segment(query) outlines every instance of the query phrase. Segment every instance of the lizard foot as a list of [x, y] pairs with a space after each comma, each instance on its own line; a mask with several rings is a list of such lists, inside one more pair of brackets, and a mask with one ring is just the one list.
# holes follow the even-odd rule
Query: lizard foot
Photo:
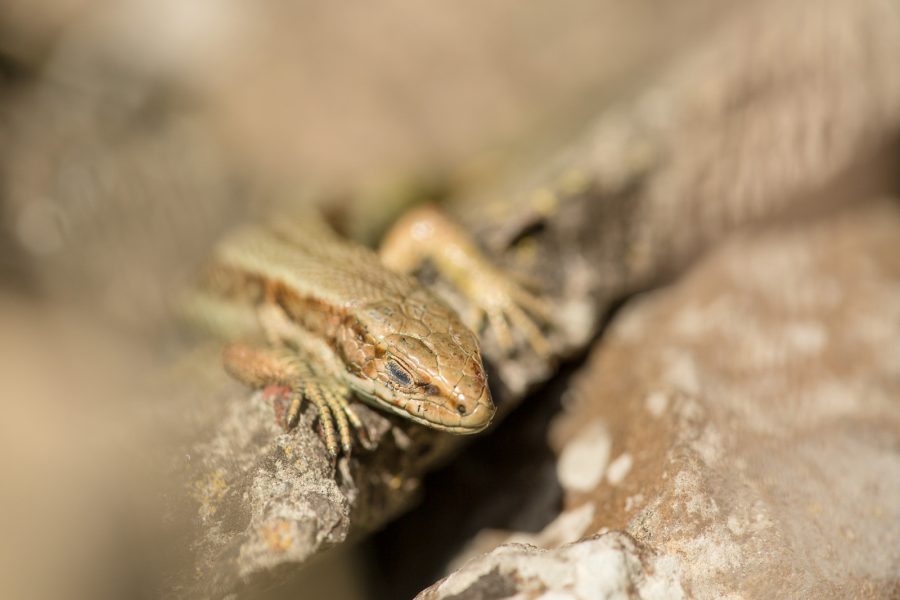
[[493, 264], [458, 225], [434, 206], [424, 206], [411, 211], [400, 220], [384, 238], [380, 251], [381, 260], [389, 267], [400, 272], [413, 272], [427, 259], [467, 300], [471, 307], [470, 313], [462, 318], [475, 333], [481, 331], [485, 321], [493, 332], [499, 346], [508, 355], [516, 349], [514, 332], [519, 332], [533, 351], [544, 358], [550, 355], [550, 345], [541, 325], [552, 325], [552, 312], [550, 304]]
[[298, 418], [302, 399], [306, 399], [316, 406], [319, 412], [319, 420], [323, 431], [325, 443], [329, 453], [335, 458], [338, 454], [338, 442], [344, 455], [349, 456], [352, 450], [351, 428], [356, 430], [365, 447], [367, 440], [364, 426], [348, 401], [351, 391], [341, 383], [321, 377], [315, 376], [301, 380], [295, 387], [285, 420], [285, 427], [287, 431], [295, 426]]
[[487, 265], [481, 272], [472, 275], [462, 291], [473, 307], [469, 314], [462, 317], [475, 332], [482, 330], [486, 322], [492, 331], [500, 348], [507, 354], [514, 353], [516, 346], [514, 332], [518, 332], [536, 354], [542, 357], [549, 357], [551, 352], [548, 340], [540, 324], [552, 323], [552, 312], [549, 303], [524, 287], [511, 277], [491, 265]]
[[290, 400], [283, 422], [286, 432], [296, 427], [303, 399], [310, 401], [318, 409], [320, 426], [327, 450], [332, 457], [336, 457], [341, 449], [345, 455], [350, 455], [352, 448], [351, 427], [356, 430], [365, 448], [368, 441], [365, 428], [349, 403], [350, 390], [344, 384], [321, 374], [308, 362], [292, 351], [282, 348], [260, 347], [238, 342], [227, 345], [222, 357], [227, 372], [240, 381], [252, 387], [271, 392], [285, 387], [289, 390]]

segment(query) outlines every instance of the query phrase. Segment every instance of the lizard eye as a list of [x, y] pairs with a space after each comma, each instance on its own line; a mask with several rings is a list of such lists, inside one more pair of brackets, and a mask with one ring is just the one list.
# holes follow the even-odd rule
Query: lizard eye
[[406, 370], [393, 360], [387, 362], [387, 369], [392, 379], [397, 383], [404, 387], [409, 387], [412, 383], [412, 377]]

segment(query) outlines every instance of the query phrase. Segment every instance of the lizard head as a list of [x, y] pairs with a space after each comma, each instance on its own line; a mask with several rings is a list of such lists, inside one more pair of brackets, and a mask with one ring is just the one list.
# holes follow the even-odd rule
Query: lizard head
[[365, 312], [368, 318], [364, 324], [369, 342], [361, 353], [357, 344], [354, 361], [357, 366], [354, 388], [373, 404], [429, 427], [459, 434], [469, 434], [481, 431], [489, 425], [495, 412], [477, 339], [462, 323], [454, 311], [432, 296], [428, 300], [427, 309], [415, 310], [424, 305], [410, 298], [403, 306], [380, 304]]

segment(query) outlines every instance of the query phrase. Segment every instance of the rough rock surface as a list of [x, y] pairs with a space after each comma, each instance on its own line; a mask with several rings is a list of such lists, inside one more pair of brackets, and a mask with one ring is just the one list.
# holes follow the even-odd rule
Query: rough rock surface
[[558, 451], [557, 476], [565, 491], [565, 511], [539, 535], [514, 536], [513, 541], [560, 549], [552, 551], [512, 544], [470, 561], [461, 570], [422, 594], [422, 598], [500, 598], [495, 589], [537, 597], [539, 591], [568, 592], [572, 598], [639, 597], [817, 597], [892, 597], [900, 591], [900, 455], [897, 444], [900, 427], [900, 370], [900, 203], [892, 200], [873, 203], [854, 212], [734, 240], [707, 257], [675, 285], [641, 296], [620, 313], [576, 379], [571, 400], [552, 424], [551, 444]]
[[624, 598], [631, 594], [636, 594], [643, 598], [677, 600], [686, 596], [670, 566], [652, 556], [645, 555], [628, 535], [616, 532], [601, 535], [553, 550], [545, 550], [515, 543], [503, 545], [447, 580], [441, 582], [416, 597], [422, 600], [445, 598], [506, 598], [521, 594], [527, 597], [575, 598]]
[[[900, 591], [898, 540], [900, 406], [898, 385], [900, 213], [896, 199], [877, 200], [879, 189], [896, 190], [896, 153], [885, 150], [897, 136], [898, 79], [881, 70], [900, 43], [900, 14], [890, 2], [759, 4], [681, 60], [635, 102], [605, 113], [583, 143], [561, 158], [542, 181], [564, 181], [567, 172], [590, 173], [590, 226], [580, 231], [564, 214], [585, 196], [547, 195], [547, 187], [525, 187], [523, 223], [543, 222], [544, 233], [570, 227], [561, 245], [606, 239], [573, 261], [584, 260], [583, 283], [602, 299], [668, 273], [681, 277], [671, 286], [633, 298], [619, 311], [563, 401], [564, 412], [553, 424], [549, 443], [557, 451], [556, 477], [564, 492], [564, 510], [539, 533], [484, 531], [450, 565], [464, 567], [421, 594], [423, 598], [497, 598], [515, 594], [569, 598], [656, 597], [645, 582], [661, 577], [671, 584], [660, 597], [895, 597]], [[625, 536], [639, 551], [597, 552], [598, 543], [614, 544]], [[611, 572], [610, 579], [581, 588], [584, 569]], [[519, 515], [533, 513], [537, 499], [520, 498]], [[556, 220], [540, 216], [545, 206], [560, 206]], [[514, 545], [477, 557], [503, 540]], [[691, 269], [683, 267], [703, 252], [712, 252]]]

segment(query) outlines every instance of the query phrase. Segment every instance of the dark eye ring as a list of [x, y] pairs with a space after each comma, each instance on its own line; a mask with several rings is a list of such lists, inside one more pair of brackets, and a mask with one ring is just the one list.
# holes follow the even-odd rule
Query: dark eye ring
[[387, 361], [387, 367], [388, 371], [393, 380], [404, 387], [412, 385], [412, 379], [409, 373], [394, 361]]

